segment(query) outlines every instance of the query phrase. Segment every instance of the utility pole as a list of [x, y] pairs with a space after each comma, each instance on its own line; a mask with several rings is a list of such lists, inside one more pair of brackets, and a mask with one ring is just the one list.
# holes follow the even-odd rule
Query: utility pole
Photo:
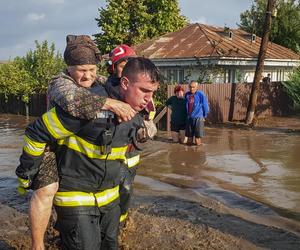
[[263, 70], [266, 53], [269, 40], [270, 30], [271, 32], [272, 14], [274, 13], [275, 5], [276, 0], [268, 0], [268, 1], [265, 18], [262, 38], [256, 68], [254, 79], [252, 86], [249, 102], [247, 110], [246, 124], [251, 124], [253, 120], [255, 114], [255, 110], [257, 105], [257, 98], [259, 90], [260, 85], [260, 81], [262, 77], [262, 72]]

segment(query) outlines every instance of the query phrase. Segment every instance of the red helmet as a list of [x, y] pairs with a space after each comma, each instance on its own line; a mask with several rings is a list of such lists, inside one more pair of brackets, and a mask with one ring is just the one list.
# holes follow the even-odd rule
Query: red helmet
[[113, 49], [109, 54], [109, 59], [108, 63], [109, 65], [108, 69], [109, 73], [112, 73], [116, 64], [124, 60], [127, 60], [128, 58], [135, 57], [137, 56], [135, 52], [132, 48], [125, 44], [122, 44]]

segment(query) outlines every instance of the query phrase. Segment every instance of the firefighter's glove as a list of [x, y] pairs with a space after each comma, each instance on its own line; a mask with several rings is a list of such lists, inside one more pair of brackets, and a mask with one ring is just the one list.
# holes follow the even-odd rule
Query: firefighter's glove
[[148, 121], [144, 120], [144, 126], [142, 128], [138, 129], [136, 137], [137, 138], [137, 142], [142, 143], [146, 142], [149, 139], [153, 139], [153, 138], [157, 132], [157, 130], [156, 126], [152, 120]]
[[138, 129], [136, 135], [136, 141], [139, 143], [143, 143], [147, 141], [148, 139], [147, 132], [145, 127], [141, 127], [143, 128]]
[[150, 121], [145, 120], [144, 123], [145, 129], [146, 127], [147, 138], [152, 139], [153, 139], [153, 138], [156, 134], [157, 133], [157, 129], [155, 123], [154, 124], [153, 120], [148, 120]]
[[23, 179], [19, 177], [18, 178], [18, 185], [17, 190], [20, 195], [26, 195], [28, 191], [28, 190], [30, 187], [31, 183], [29, 179]]

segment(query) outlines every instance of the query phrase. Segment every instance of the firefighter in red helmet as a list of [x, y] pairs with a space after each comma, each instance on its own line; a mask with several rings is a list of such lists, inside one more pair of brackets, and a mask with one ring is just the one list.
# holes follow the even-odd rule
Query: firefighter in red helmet
[[123, 69], [125, 65], [129, 58], [136, 57], [136, 53], [135, 52], [132, 48], [125, 44], [122, 44], [113, 49], [109, 54], [108, 69], [108, 71], [110, 75], [114, 75], [119, 78], [121, 77], [121, 74]]

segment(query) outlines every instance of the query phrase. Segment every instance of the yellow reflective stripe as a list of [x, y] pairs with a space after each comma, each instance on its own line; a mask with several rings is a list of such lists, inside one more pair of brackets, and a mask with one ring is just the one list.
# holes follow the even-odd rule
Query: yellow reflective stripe
[[95, 194], [95, 195], [97, 199], [97, 203], [99, 207], [106, 205], [117, 199], [119, 196], [119, 186], [117, 186], [111, 189], [106, 190], [100, 193]]
[[56, 139], [61, 139], [73, 134], [73, 133], [64, 128], [60, 121], [59, 120], [56, 113], [56, 109], [54, 108], [51, 109], [51, 110], [46, 113], [42, 116], [43, 121], [51, 135]]
[[150, 111], [148, 117], [149, 120], [153, 120], [155, 116], [156, 112], [154, 111]]
[[128, 168], [130, 168], [136, 166], [140, 161], [140, 155], [136, 155], [136, 156], [129, 158], [126, 159], [125, 162], [127, 164]]
[[115, 147], [111, 149], [111, 153], [107, 155], [108, 154], [101, 154], [101, 152], [103, 152], [104, 147], [102, 146], [92, 144], [77, 136], [71, 136], [62, 140], [58, 140], [57, 143], [60, 145], [65, 145], [69, 148], [84, 154], [91, 158], [103, 159], [114, 160], [120, 159], [123, 160], [125, 159], [125, 154], [128, 146], [127, 145], [122, 147]]
[[19, 186], [20, 186], [24, 188], [28, 188], [30, 184], [30, 180], [28, 179], [23, 179], [19, 177], [18, 176], [18, 180]]
[[68, 192], [57, 192], [54, 198], [54, 204], [58, 206], [98, 206], [100, 207], [106, 205], [110, 203], [119, 197], [119, 186], [116, 186], [116, 187], [109, 189], [103, 191], [98, 193], [89, 193], [76, 191]]
[[27, 153], [31, 155], [36, 156], [42, 155], [45, 149], [46, 145], [46, 143], [42, 143], [31, 140], [30, 138], [25, 135], [24, 138], [24, 143], [23, 150]]
[[120, 218], [120, 220], [118, 221], [123, 222], [125, 220], [128, 214], [127, 211], [126, 213], [121, 215]]

